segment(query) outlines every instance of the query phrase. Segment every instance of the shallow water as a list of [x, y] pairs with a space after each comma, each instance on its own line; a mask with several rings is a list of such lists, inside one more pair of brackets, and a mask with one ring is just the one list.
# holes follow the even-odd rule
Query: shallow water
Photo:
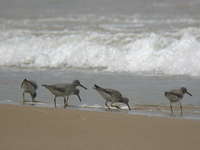
[[[49, 91], [39, 85], [43, 84], [66, 83], [71, 83], [74, 79], [79, 79], [83, 85], [85, 85], [89, 90], [85, 90], [79, 87], [82, 100], [81, 104], [75, 96], [70, 97], [69, 104], [71, 109], [76, 109], [96, 111], [105, 111], [104, 101], [98, 93], [94, 90], [92, 88], [95, 83], [103, 87], [116, 89], [122, 92], [122, 94], [130, 99], [130, 104], [133, 110], [130, 112], [127, 111], [127, 107], [122, 105], [121, 106], [123, 110], [119, 112], [122, 112], [132, 114], [143, 114], [155, 116], [159, 116], [170, 117], [169, 102], [164, 96], [163, 92], [174, 88], [178, 88], [182, 86], [186, 86], [193, 95], [192, 97], [186, 95], [182, 101], [184, 108], [184, 117], [196, 119], [196, 118], [200, 119], [200, 103], [199, 99], [200, 95], [199, 90], [200, 79], [197, 79], [185, 76], [164, 77], [156, 76], [138, 76], [126, 73], [95, 72], [91, 70], [84, 71], [76, 70], [28, 70], [17, 70], [1, 69], [0, 84], [0, 103], [18, 104], [22, 104], [22, 92], [20, 88], [21, 81], [25, 78], [31, 79], [37, 82], [39, 86], [37, 100], [42, 102], [34, 104], [34, 106], [49, 107], [54, 107], [53, 100], [53, 95]], [[58, 107], [63, 108], [63, 99], [58, 97], [57, 104], [58, 102]], [[176, 111], [175, 116], [181, 118], [180, 115], [179, 109], [176, 105]], [[26, 96], [27, 100], [31, 100], [30, 99], [29, 95]], [[30, 102], [26, 105], [32, 105]]]

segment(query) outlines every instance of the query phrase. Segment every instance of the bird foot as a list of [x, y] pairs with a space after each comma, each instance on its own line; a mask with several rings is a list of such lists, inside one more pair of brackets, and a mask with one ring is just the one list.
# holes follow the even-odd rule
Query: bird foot
[[68, 105], [69, 104], [64, 104], [64, 108], [66, 108]]
[[105, 108], [105, 111], [111, 111], [111, 109], [109, 108]]

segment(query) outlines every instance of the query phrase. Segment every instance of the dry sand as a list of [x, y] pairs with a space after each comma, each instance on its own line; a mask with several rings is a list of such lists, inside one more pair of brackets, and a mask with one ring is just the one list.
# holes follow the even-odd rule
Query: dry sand
[[47, 108], [41, 108], [25, 106], [20, 106], [1, 104], [0, 107], [0, 150], [170, 150], [195, 150], [200, 149], [200, 121], [196, 120], [189, 120], [168, 118], [152, 117], [133, 115], [109, 112], [94, 112], [74, 110]]

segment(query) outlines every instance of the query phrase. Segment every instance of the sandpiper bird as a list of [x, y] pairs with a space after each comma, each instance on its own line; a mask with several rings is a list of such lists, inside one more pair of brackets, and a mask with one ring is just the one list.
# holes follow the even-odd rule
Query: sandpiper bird
[[111, 105], [109, 105], [115, 107], [119, 109], [121, 108], [118, 106], [112, 104], [116, 103], [123, 103], [127, 105], [130, 111], [131, 109], [129, 105], [129, 99], [125, 97], [123, 97], [121, 93], [119, 91], [112, 89], [103, 88], [95, 84], [94, 87], [95, 90], [106, 100], [105, 103], [106, 107], [110, 110], [110, 108], [108, 104], [108, 102], [111, 102]]
[[[85, 89], [87, 89], [86, 87], [81, 84], [79, 80], [75, 80], [71, 83], [61, 84], [45, 85], [45, 84], [41, 86], [44, 86], [46, 88], [55, 96], [54, 101], [55, 109], [56, 107], [56, 98], [59, 97], [63, 97], [64, 99], [64, 109], [68, 104], [68, 100], [70, 95], [77, 95], [77, 96], [81, 102], [80, 94], [79, 96], [79, 90], [75, 87], [79, 86]], [[66, 99], [67, 96], [67, 101]]]
[[178, 102], [180, 106], [181, 111], [181, 115], [183, 115], [181, 100], [183, 99], [185, 93], [186, 93], [191, 96], [192, 96], [192, 94], [188, 92], [186, 88], [184, 87], [179, 88], [181, 89], [175, 89], [164, 93], [164, 95], [168, 98], [170, 102], [170, 107], [172, 115], [173, 113], [172, 103], [174, 103]]
[[32, 103], [34, 101], [37, 94], [36, 91], [38, 87], [36, 83], [34, 81], [28, 80], [26, 78], [22, 81], [21, 86], [22, 90], [23, 88], [23, 104], [25, 101], [25, 93], [29, 93], [30, 94], [32, 98]]

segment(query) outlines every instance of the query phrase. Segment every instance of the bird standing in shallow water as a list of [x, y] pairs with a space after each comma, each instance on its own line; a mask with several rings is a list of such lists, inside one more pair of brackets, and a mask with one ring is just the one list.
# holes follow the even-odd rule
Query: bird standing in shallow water
[[[68, 104], [68, 100], [70, 95], [77, 95], [77, 96], [81, 102], [80, 94], [79, 96], [79, 90], [75, 87], [79, 86], [85, 89], [87, 89], [86, 87], [81, 84], [79, 80], [74, 80], [72, 83], [60, 84], [47, 85], [45, 84], [41, 85], [44, 86], [46, 88], [55, 96], [54, 101], [55, 109], [56, 107], [56, 98], [59, 97], [63, 97], [64, 99], [64, 109]], [[67, 96], [67, 101], [66, 99]]]
[[36, 91], [38, 87], [36, 83], [34, 81], [28, 80], [26, 78], [22, 81], [21, 86], [22, 90], [23, 88], [23, 104], [25, 101], [25, 93], [29, 93], [31, 95], [32, 101], [33, 102], [34, 102], [37, 95]]
[[164, 93], [164, 94], [168, 99], [170, 101], [170, 105], [171, 113], [172, 115], [173, 113], [172, 103], [174, 103], [178, 102], [180, 106], [181, 111], [181, 115], [183, 115], [181, 100], [183, 99], [185, 93], [186, 93], [191, 96], [193, 95], [187, 91], [187, 88], [183, 87], [179, 88], [181, 89], [175, 89]]
[[129, 103], [129, 99], [125, 97], [123, 97], [121, 93], [119, 91], [112, 89], [106, 89], [99, 86], [95, 84], [94, 87], [95, 90], [106, 100], [105, 104], [108, 109], [110, 110], [110, 107], [108, 106], [108, 102], [111, 102], [111, 106], [115, 107], [119, 109], [120, 109], [120, 107], [112, 104], [117, 103], [123, 103], [127, 105], [129, 110], [131, 110]]

